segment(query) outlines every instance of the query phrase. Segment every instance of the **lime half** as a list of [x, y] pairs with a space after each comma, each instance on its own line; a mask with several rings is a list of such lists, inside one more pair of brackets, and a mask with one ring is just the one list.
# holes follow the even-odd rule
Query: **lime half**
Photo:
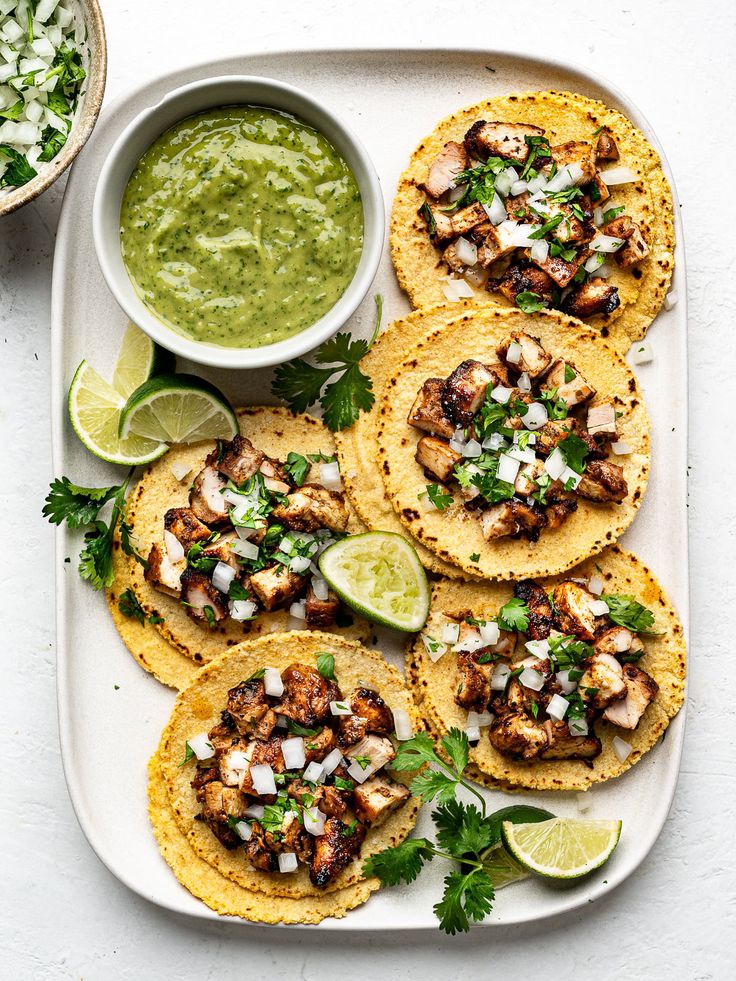
[[320, 571], [330, 586], [347, 605], [372, 621], [405, 632], [416, 632], [424, 626], [429, 611], [430, 591], [425, 572], [413, 546], [400, 534], [376, 531], [348, 537], [327, 548], [319, 559]]
[[124, 398], [86, 362], [82, 361], [77, 370], [71, 384], [68, 397], [68, 409], [71, 422], [76, 434], [88, 450], [101, 459], [114, 463], [131, 466], [149, 463], [163, 455], [168, 449], [167, 445], [156, 439], [143, 438], [137, 435], [126, 438], [118, 437], [121, 412], [125, 404]]
[[154, 440], [170, 443], [192, 443], [215, 438], [230, 439], [240, 431], [235, 412], [222, 392], [210, 383], [193, 375], [181, 374], [167, 374], [152, 378], [140, 385], [128, 398], [120, 417], [120, 435], [124, 438], [132, 434]]
[[112, 386], [125, 400], [144, 382], [155, 375], [173, 371], [175, 366], [174, 356], [154, 343], [149, 337], [130, 321], [126, 329], [114, 371]]
[[513, 857], [525, 868], [542, 876], [557, 879], [574, 879], [585, 875], [604, 864], [617, 846], [621, 833], [622, 821], [612, 821], [555, 818], [537, 823], [517, 824], [506, 821], [502, 823], [502, 835], [504, 844]]

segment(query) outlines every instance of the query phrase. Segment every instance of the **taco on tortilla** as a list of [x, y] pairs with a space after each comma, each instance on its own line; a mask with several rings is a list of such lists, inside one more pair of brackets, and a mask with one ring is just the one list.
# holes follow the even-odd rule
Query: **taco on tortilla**
[[577, 94], [547, 91], [493, 98], [462, 110], [441, 121], [417, 149], [399, 183], [392, 214], [391, 250], [399, 281], [415, 307], [466, 297], [532, 312], [544, 308], [557, 309], [587, 322], [622, 351], [643, 335], [659, 310], [669, 288], [674, 260], [674, 238], [671, 193], [657, 153], [625, 116], [599, 102]]
[[649, 472], [649, 420], [636, 380], [626, 363], [598, 335], [571, 318], [544, 310], [529, 318], [522, 312], [484, 307], [456, 319], [423, 338], [406, 354], [379, 407], [378, 461], [388, 495], [403, 525], [426, 547], [444, 560], [482, 578], [516, 578], [559, 573], [612, 543], [632, 521], [641, 502]]
[[489, 784], [544, 790], [579, 790], [621, 774], [653, 747], [683, 704], [686, 652], [682, 626], [667, 596], [649, 570], [633, 555], [614, 545], [595, 559], [590, 559], [565, 576], [508, 583], [464, 584], [441, 580], [433, 586], [432, 608], [427, 626], [408, 651], [409, 678], [421, 711], [432, 729], [444, 734], [452, 725], [466, 730], [473, 746], [471, 756], [476, 778]]
[[[378, 654], [332, 634], [306, 631], [272, 635], [245, 642], [210, 662], [178, 697], [151, 765], [150, 814], [159, 842], [171, 837], [166, 829], [172, 821], [198, 858], [230, 884], [235, 883], [250, 894], [252, 919], [281, 919], [281, 901], [310, 900], [311, 911], [335, 916], [345, 896], [346, 909], [365, 899], [377, 883], [363, 880], [363, 859], [404, 839], [414, 826], [420, 802], [410, 796], [405, 775], [391, 771], [398, 738], [407, 739], [419, 720], [399, 673]], [[196, 884], [197, 876], [183, 877], [179, 860], [173, 860], [162, 845], [162, 853], [184, 884], [216, 909], [217, 887]]]
[[357, 639], [368, 636], [369, 628], [342, 605], [318, 573], [315, 558], [332, 542], [362, 528], [342, 493], [333, 438], [318, 419], [273, 407], [254, 407], [238, 410], [241, 433], [232, 440], [177, 447], [147, 469], [129, 497], [129, 519], [141, 554], [148, 560], [146, 569], [129, 558], [129, 579], [144, 616], [170, 645], [199, 665], [245, 639], [263, 633], [306, 626], [338, 631]]

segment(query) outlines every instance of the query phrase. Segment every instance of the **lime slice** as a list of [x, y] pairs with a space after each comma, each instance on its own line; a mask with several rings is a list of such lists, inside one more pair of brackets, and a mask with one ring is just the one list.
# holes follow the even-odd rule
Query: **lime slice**
[[144, 382], [155, 375], [173, 371], [175, 366], [175, 358], [171, 353], [159, 347], [142, 331], [130, 321], [125, 332], [113, 375], [112, 386], [125, 400]]
[[516, 824], [506, 821], [502, 824], [503, 843], [515, 859], [525, 868], [542, 876], [557, 879], [572, 879], [581, 877], [604, 864], [617, 846], [620, 837], [622, 822], [578, 819], [555, 818], [538, 823]]
[[152, 378], [140, 385], [128, 398], [120, 417], [120, 436], [125, 437], [131, 434], [169, 443], [192, 443], [208, 439], [230, 439], [239, 432], [237, 417], [225, 396], [214, 385], [196, 376], [184, 374], [167, 374]]
[[95, 371], [86, 361], [82, 361], [77, 370], [71, 384], [68, 397], [68, 409], [71, 422], [77, 435], [88, 450], [101, 459], [111, 462], [130, 466], [149, 463], [166, 453], [169, 447], [159, 440], [144, 438], [137, 435], [121, 439], [118, 434], [121, 412], [126, 402], [118, 392]]
[[369, 619], [383, 625], [406, 632], [418, 631], [425, 624], [429, 610], [430, 592], [425, 572], [412, 545], [400, 534], [376, 531], [345, 538], [326, 549], [319, 559], [320, 571], [331, 587], [349, 607]]

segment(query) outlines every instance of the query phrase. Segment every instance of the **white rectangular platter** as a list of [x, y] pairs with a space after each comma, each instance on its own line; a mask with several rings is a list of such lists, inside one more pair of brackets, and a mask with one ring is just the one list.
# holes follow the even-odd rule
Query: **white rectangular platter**
[[[66, 417], [65, 394], [76, 367], [84, 357], [102, 370], [113, 364], [126, 320], [106, 288], [94, 254], [91, 224], [92, 200], [99, 170], [114, 139], [132, 118], [171, 89], [198, 78], [227, 74], [270, 75], [312, 92], [353, 127], [376, 163], [389, 211], [395, 186], [412, 150], [440, 118], [462, 106], [493, 95], [532, 89], [572, 90], [603, 101], [629, 115], [662, 154], [655, 134], [632, 102], [611, 85], [579, 69], [528, 56], [490, 51], [382, 50], [283, 53], [245, 56], [186, 69], [149, 83], [108, 106], [70, 176], [59, 227], [53, 278], [53, 351], [52, 412], [55, 473], [87, 485], [118, 483], [122, 472], [93, 459], [77, 440]], [[92, 592], [75, 574], [79, 537], [61, 529], [57, 541], [58, 692], [61, 739], [66, 778], [79, 821], [92, 847], [111, 871], [137, 893], [168, 909], [212, 920], [216, 915], [181, 887], [159, 855], [147, 818], [146, 765], [170, 712], [175, 694], [144, 673], [125, 650], [107, 612], [104, 596]], [[685, 280], [681, 228], [676, 200], [677, 246], [674, 285], [681, 300], [670, 312], [662, 312], [648, 335], [655, 350], [655, 361], [639, 370], [653, 425], [653, 468], [647, 495], [635, 524], [622, 541], [657, 573], [688, 627], [688, 569], [686, 506], [687, 397]], [[591, 790], [588, 816], [623, 819], [621, 844], [605, 869], [562, 893], [530, 880], [502, 890], [484, 926], [490, 927], [546, 918], [587, 905], [630, 875], [651, 849], [664, 823], [676, 785], [685, 720], [683, 710], [671, 725], [665, 739], [625, 776]], [[431, 908], [440, 896], [442, 868], [430, 866], [412, 887], [384, 890], [346, 918], [310, 930], [401, 930], [437, 927]], [[194, 368], [220, 385], [236, 405], [270, 402], [270, 371], [221, 372]], [[409, 305], [398, 289], [386, 248], [373, 291], [383, 294], [385, 323], [404, 313]], [[575, 794], [526, 794], [514, 799], [540, 802], [562, 815], [579, 814]], [[369, 336], [374, 310], [371, 293], [348, 325], [356, 336]], [[381, 647], [389, 660], [401, 666], [401, 645], [391, 640]], [[431, 834], [429, 815], [420, 816], [419, 834]], [[497, 792], [488, 794], [494, 809], [509, 800]]]

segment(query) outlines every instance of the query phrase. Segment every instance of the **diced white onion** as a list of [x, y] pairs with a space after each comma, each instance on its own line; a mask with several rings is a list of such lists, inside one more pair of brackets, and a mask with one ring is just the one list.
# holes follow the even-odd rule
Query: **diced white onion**
[[568, 719], [568, 729], [571, 736], [581, 737], [587, 735], [589, 730], [587, 720], [585, 717]]
[[567, 465], [564, 455], [558, 447], [556, 447], [549, 455], [545, 461], [544, 468], [546, 472], [552, 480], [557, 480], [561, 478]]
[[230, 547], [236, 554], [245, 559], [251, 561], [256, 560], [259, 556], [259, 546], [249, 541], [238, 538], [238, 540], [232, 542]]
[[266, 695], [273, 697], [282, 697], [284, 690], [284, 686], [280, 671], [272, 667], [266, 667], [264, 673], [264, 688]]
[[481, 448], [494, 451], [508, 447], [509, 445], [508, 441], [499, 433], [492, 433], [489, 437], [484, 440]]
[[[617, 252], [624, 245], [624, 240], [603, 234], [598, 234], [592, 241], [589, 246], [593, 252], [596, 252], [608, 254]], [[586, 262], [586, 269], [593, 260], [592, 255]]]
[[603, 223], [603, 208], [597, 205], [594, 209], [594, 224], [599, 228]]
[[255, 803], [248, 806], [244, 813], [245, 816], [259, 821], [263, 818], [265, 811], [265, 805]]
[[493, 621], [489, 621], [480, 623], [479, 630], [481, 638], [486, 645], [492, 646], [498, 643], [500, 636], [500, 629], [497, 622]]
[[392, 710], [396, 738], [400, 741], [405, 741], [412, 738], [414, 733], [412, 721], [407, 711], [401, 708], [396, 708]]
[[574, 162], [559, 169], [553, 178], [548, 181], [544, 188], [545, 193], [555, 193], [569, 188], [576, 185], [583, 179], [584, 173], [580, 164]]
[[550, 647], [549, 639], [540, 639], [538, 640], [530, 640], [525, 643], [525, 649], [537, 659], [545, 659], [549, 653]]
[[479, 630], [471, 628], [462, 632], [461, 639], [452, 647], [453, 651], [460, 653], [471, 653], [486, 646], [481, 637]]
[[470, 439], [465, 445], [462, 450], [462, 455], [463, 457], [472, 459], [480, 457], [482, 452], [481, 444], [476, 439]]
[[442, 288], [446, 299], [451, 302], [457, 302], [465, 298], [472, 298], [474, 295], [473, 291], [469, 284], [463, 279], [456, 279], [449, 276]]
[[347, 770], [350, 777], [360, 784], [364, 783], [372, 774], [374, 771], [374, 767], [372, 761], [367, 764], [364, 769], [358, 761], [353, 761], [349, 766]]
[[483, 287], [486, 283], [489, 277], [489, 270], [482, 267], [482, 266], [477, 265], [467, 269], [464, 273], [464, 277], [470, 284], [472, 286], [479, 288]]
[[490, 205], [483, 205], [485, 211], [489, 219], [494, 226], [502, 224], [507, 218], [507, 212], [503, 200], [499, 194], [494, 193], [492, 201]]
[[606, 261], [602, 252], [596, 252], [588, 258], [584, 264], [584, 267], [587, 272], [593, 273]]
[[174, 534], [167, 530], [164, 530], [164, 541], [169, 561], [175, 564], [184, 559], [185, 551], [183, 547]]
[[306, 831], [315, 836], [319, 836], [323, 834], [326, 817], [316, 806], [303, 808], [304, 827]]
[[311, 580], [311, 586], [316, 599], [321, 602], [327, 601], [329, 597], [329, 588], [325, 579], [318, 575], [314, 575]]
[[615, 736], [612, 741], [612, 747], [617, 758], [623, 763], [629, 756], [632, 750], [631, 744], [622, 739], [618, 736]]
[[192, 472], [192, 465], [180, 461], [176, 461], [170, 465], [170, 469], [175, 479], [181, 482]]
[[630, 349], [629, 353], [631, 361], [635, 364], [644, 364], [652, 362], [653, 358], [653, 350], [650, 344], [646, 342], [636, 342]]
[[308, 782], [319, 783], [324, 780], [324, 769], [320, 762], [311, 761], [303, 772], [303, 779]]
[[281, 746], [282, 755], [287, 769], [292, 770], [302, 769], [306, 763], [304, 748], [304, 741], [302, 737], [295, 736], [282, 741]]
[[505, 404], [509, 401], [514, 389], [499, 385], [492, 389], [491, 394], [491, 398], [499, 404]]
[[582, 475], [573, 470], [568, 466], [566, 466], [560, 478], [563, 485], [566, 489], [576, 490], [582, 478]]
[[554, 694], [550, 699], [547, 708], [547, 714], [552, 718], [561, 721], [565, 716], [569, 708], [569, 702], [562, 695]]
[[301, 600], [291, 604], [289, 608], [289, 614], [294, 618], [302, 621], [306, 620], [306, 600]]
[[569, 694], [576, 690], [578, 686], [577, 681], [571, 680], [569, 676], [570, 672], [570, 668], [556, 672], [555, 679], [564, 694]]
[[296, 871], [298, 866], [298, 862], [296, 854], [292, 852], [283, 852], [278, 855], [278, 861], [279, 871], [282, 873], [290, 873]]
[[592, 615], [596, 617], [608, 615], [609, 609], [608, 605], [605, 600], [599, 600], [601, 599], [588, 602], [589, 609]]
[[459, 261], [468, 266], [474, 266], [477, 261], [477, 249], [476, 245], [461, 235], [455, 242], [455, 252]]
[[508, 346], [505, 358], [506, 361], [513, 364], [518, 364], [521, 360], [523, 351], [520, 343], [516, 341], [512, 341]]
[[256, 603], [251, 600], [232, 600], [229, 604], [230, 617], [234, 620], [240, 622], [246, 621], [251, 619], [256, 615], [258, 608]]
[[637, 181], [638, 177], [634, 171], [628, 167], [622, 166], [616, 166], [600, 172], [600, 177], [608, 187]]
[[590, 810], [592, 803], [591, 793], [587, 792], [578, 792], [575, 796], [578, 810], [582, 813], [585, 813]]
[[501, 195], [505, 197], [509, 195], [513, 184], [519, 179], [518, 174], [513, 168], [510, 167], [496, 176], [494, 184], [495, 190]]
[[506, 687], [508, 681], [511, 674], [511, 668], [506, 663], [500, 663], [495, 665], [493, 671], [491, 679], [491, 689], [497, 691], [503, 691]]
[[519, 680], [522, 685], [530, 690], [539, 691], [544, 686], [545, 680], [544, 676], [539, 672], [529, 667], [523, 669], [519, 676]]
[[267, 764], [256, 764], [251, 766], [249, 771], [254, 790], [261, 796], [276, 794], [277, 791], [275, 782], [274, 773], [271, 766]]
[[596, 573], [590, 579], [588, 583], [588, 590], [595, 595], [599, 595], [603, 592], [604, 586], [604, 581], [601, 575]]
[[526, 393], [530, 392], [532, 387], [531, 382], [530, 375], [526, 372], [522, 372], [519, 376], [517, 382], [517, 386], [521, 391]]
[[250, 824], [245, 821], [237, 821], [234, 825], [234, 829], [236, 833], [241, 839], [245, 841], [249, 840], [252, 835], [252, 829]]
[[535, 240], [531, 246], [530, 253], [531, 258], [534, 262], [543, 263], [547, 260], [549, 253], [549, 243], [543, 239]]
[[677, 303], [679, 298], [676, 290], [672, 290], [666, 294], [664, 301], [664, 309], [668, 311], [672, 309]]
[[632, 447], [624, 441], [619, 440], [611, 443], [610, 448], [615, 455], [627, 455], [632, 453], [633, 451]]
[[535, 194], [542, 190], [547, 184], [546, 178], [543, 175], [539, 174], [528, 182], [528, 190], [531, 194]]
[[596, 270], [596, 276], [600, 278], [606, 279], [610, 277], [613, 271], [613, 267], [607, 262], [605, 262]]
[[328, 776], [332, 774], [337, 767], [343, 762], [343, 756], [339, 749], [333, 749], [322, 761], [323, 772]]
[[337, 491], [341, 490], [342, 486], [338, 461], [327, 463], [321, 463], [319, 466], [319, 481], [326, 489]]
[[548, 422], [548, 412], [546, 406], [540, 402], [533, 402], [528, 406], [527, 411], [522, 418], [525, 427], [530, 430], [538, 430]]
[[205, 731], [190, 738], [187, 742], [189, 747], [195, 755], [198, 760], [206, 760], [212, 758], [215, 754], [214, 748]]
[[515, 443], [508, 451], [507, 455], [521, 463], [532, 463], [536, 462], [536, 453], [532, 447], [527, 447], [523, 450]]
[[212, 573], [212, 582], [214, 587], [223, 593], [227, 594], [229, 590], [231, 582], [236, 578], [236, 570], [228, 564], [219, 560]]
[[353, 714], [349, 704], [346, 700], [334, 700], [329, 703], [330, 711], [333, 716], [348, 716]]
[[469, 742], [473, 743], [479, 741], [481, 736], [480, 729], [478, 726], [472, 726], [468, 724], [465, 727], [465, 733]]
[[450, 622], [443, 625], [440, 636], [443, 642], [451, 645], [457, 643], [459, 638], [460, 626], [459, 624]]
[[524, 193], [528, 190], [528, 183], [523, 180], [518, 180], [513, 182], [510, 189], [510, 196], [516, 196], [520, 195]]
[[516, 480], [520, 466], [520, 461], [505, 453], [501, 453], [499, 457], [497, 472], [498, 479], [505, 482], [512, 483]]
[[301, 574], [305, 572], [310, 568], [311, 560], [309, 556], [301, 556], [297, 555], [290, 559], [288, 566], [289, 571], [297, 574]]
[[448, 649], [447, 645], [438, 641], [426, 634], [422, 633], [421, 638], [428, 655], [431, 661], [436, 662], [446, 653]]
[[493, 719], [493, 714], [486, 710], [480, 713], [471, 710], [468, 711], [467, 724], [469, 726], [476, 726], [480, 728], [486, 727], [490, 725]]

